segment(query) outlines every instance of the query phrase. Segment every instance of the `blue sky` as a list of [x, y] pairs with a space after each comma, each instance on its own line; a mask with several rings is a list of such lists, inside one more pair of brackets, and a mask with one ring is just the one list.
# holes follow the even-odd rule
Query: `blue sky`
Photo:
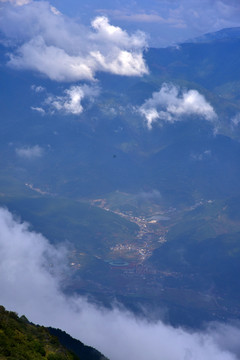
[[[58, 9], [63, 14], [75, 19], [83, 24], [88, 25], [93, 18], [100, 15], [108, 16], [109, 20], [115, 25], [117, 25], [129, 31], [133, 31], [140, 29], [145, 32], [148, 36], [150, 46], [160, 47], [169, 45], [195, 37], [205, 33], [219, 30], [223, 28], [230, 27], [240, 26], [240, 0], [153, 0], [149, 1], [145, 0], [111, 0], [93, 0], [89, 2], [76, 0], [51, 0], [51, 4]], [[38, 0], [0, 0], [3, 6], [9, 3], [25, 3]]]
[[198, 36], [204, 33], [218, 30], [227, 27], [231, 27], [240, 26], [240, 2], [235, 0], [150, 0], [152, 1], [140, 0], [136, 1], [130, 0], [115, 1], [105, 0], [94, 0], [90, 2], [75, 0], [52, 0], [51, 3], [62, 12], [71, 17], [78, 17], [81, 22], [86, 23], [98, 15], [107, 15], [111, 22], [130, 31], [141, 29], [149, 35], [149, 44], [157, 47], [164, 46]]

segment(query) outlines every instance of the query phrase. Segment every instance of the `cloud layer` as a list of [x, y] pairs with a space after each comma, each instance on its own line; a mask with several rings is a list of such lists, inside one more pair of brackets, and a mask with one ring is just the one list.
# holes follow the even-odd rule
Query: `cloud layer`
[[144, 33], [139, 31], [131, 35], [117, 26], [111, 25], [107, 17], [101, 16], [94, 19], [91, 23], [91, 28], [86, 27], [66, 17], [61, 14], [47, 2], [41, 1], [36, 2], [31, 2], [23, 6], [13, 6], [9, 4], [5, 5], [1, 10], [0, 19], [0, 29], [5, 35], [8, 42], [16, 47], [15, 52], [10, 54], [9, 66], [19, 69], [29, 69], [40, 72], [53, 80], [62, 81], [94, 80], [96, 72], [101, 71], [108, 72], [114, 74], [130, 76], [141, 76], [147, 73], [148, 70], [143, 58], [143, 51], [147, 45]]
[[146, 100], [142, 106], [139, 109], [140, 114], [145, 117], [147, 124], [148, 128], [151, 129], [153, 123], [157, 121], [162, 122], [167, 122], [172, 123], [180, 120], [186, 117], [193, 116], [198, 116], [203, 118], [206, 120], [211, 121], [215, 120], [217, 116], [213, 108], [199, 92], [195, 90], [185, 90], [181, 91], [178, 87], [172, 84], [168, 84], [164, 83], [158, 92], [154, 92], [151, 98]]
[[181, 328], [175, 328], [166, 325], [161, 322], [150, 323], [146, 320], [135, 318], [132, 314], [117, 308], [111, 311], [89, 304], [84, 298], [76, 296], [68, 297], [62, 293], [60, 279], [61, 271], [65, 271], [64, 262], [66, 253], [63, 248], [55, 248], [41, 235], [30, 231], [27, 225], [16, 220], [7, 210], [0, 208], [0, 250], [1, 254], [0, 267], [0, 303], [9, 309], [16, 311], [20, 314], [24, 314], [32, 321], [49, 326], [60, 327], [75, 337], [80, 339], [86, 343], [96, 347], [112, 360], [132, 359], [145, 360], [157, 360], [161, 359], [170, 360], [204, 360], [208, 359], [215, 360], [237, 360], [239, 353], [239, 340], [240, 331], [237, 327], [215, 324], [204, 332], [189, 332]]

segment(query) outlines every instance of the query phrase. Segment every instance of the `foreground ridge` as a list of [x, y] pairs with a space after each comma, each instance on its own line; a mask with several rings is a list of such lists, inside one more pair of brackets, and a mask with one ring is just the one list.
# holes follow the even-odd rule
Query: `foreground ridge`
[[48, 328], [30, 323], [25, 316], [18, 317], [17, 313], [5, 310], [4, 306], [0, 306], [0, 359], [23, 360], [36, 360], [40, 359], [57, 360], [107, 360], [102, 354], [93, 348], [86, 346], [79, 341], [72, 338], [64, 332], [58, 329]]

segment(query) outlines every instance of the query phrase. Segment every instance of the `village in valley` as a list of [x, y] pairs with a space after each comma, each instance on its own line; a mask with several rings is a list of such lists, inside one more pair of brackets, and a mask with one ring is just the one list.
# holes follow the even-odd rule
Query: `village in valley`
[[111, 208], [106, 199], [95, 199], [91, 201], [91, 205], [100, 207], [106, 211], [110, 211], [138, 225], [138, 231], [135, 237], [134, 241], [129, 241], [120, 242], [114, 246], [110, 248], [109, 258], [115, 260], [119, 259], [123, 259], [130, 262], [132, 261], [135, 263], [141, 264], [151, 256], [154, 249], [160, 246], [160, 244], [166, 242], [166, 235], [168, 231], [166, 224], [170, 219], [168, 214], [161, 212], [157, 212], [151, 213], [147, 215], [140, 215], [136, 216], [132, 210], [125, 211], [127, 210], [111, 209]]
[[[164, 209], [155, 203], [149, 203], [135, 211], [126, 206], [127, 210], [122, 206], [113, 206], [111, 202], [103, 198], [89, 200], [91, 206], [98, 207], [106, 211], [114, 213], [138, 225], [138, 230], [133, 239], [118, 241], [114, 245], [110, 246], [107, 253], [103, 255], [96, 254], [94, 257], [95, 265], [94, 271], [89, 269], [87, 263], [92, 261], [89, 255], [74, 248], [69, 255], [69, 262], [72, 270], [75, 275], [67, 281], [66, 291], [76, 291], [82, 294], [91, 294], [101, 298], [103, 302], [113, 301], [118, 297], [127, 301], [132, 298], [140, 299], [144, 301], [148, 299], [158, 299], [163, 304], [168, 301], [175, 302], [184, 307], [193, 306], [201, 309], [205, 308], [210, 314], [218, 316], [222, 318], [229, 310], [226, 306], [224, 299], [216, 295], [211, 295], [191, 290], [190, 284], [195, 283], [196, 279], [196, 274], [190, 272], [186, 273], [176, 272], [169, 269], [157, 268], [148, 260], [152, 255], [154, 250], [164, 245], [167, 240], [167, 234], [178, 218], [180, 212], [175, 208], [171, 208]], [[213, 204], [212, 200], [202, 200], [187, 208], [184, 211], [190, 211], [207, 204]], [[237, 311], [235, 307], [232, 311]]]
[[[172, 208], [167, 211], [163, 212], [157, 206], [153, 206], [154, 210], [150, 207], [144, 213], [144, 215], [135, 214], [134, 211], [128, 210], [113, 209], [106, 199], [99, 198], [91, 200], [90, 204], [101, 208], [107, 211], [112, 212], [138, 225], [138, 230], [133, 240], [123, 240], [119, 239], [118, 243], [110, 247], [107, 256], [102, 256], [96, 255], [95, 258], [105, 263], [107, 267], [107, 276], [109, 279], [109, 284], [100, 284], [94, 281], [88, 281], [87, 284], [82, 279], [79, 283], [80, 287], [86, 287], [95, 291], [97, 289], [103, 293], [109, 293], [111, 291], [108, 285], [112, 284], [115, 290], [121, 295], [134, 293], [139, 294], [145, 291], [152, 291], [153, 287], [155, 292], [164, 291], [160, 281], [156, 287], [156, 278], [178, 277], [179, 274], [166, 271], [160, 271], [156, 269], [146, 261], [151, 257], [154, 250], [166, 242], [166, 237], [168, 230], [168, 225], [171, 215], [177, 210]], [[80, 271], [86, 254], [73, 250], [70, 256], [70, 264], [73, 270]], [[76, 289], [77, 285], [75, 281], [74, 285]]]

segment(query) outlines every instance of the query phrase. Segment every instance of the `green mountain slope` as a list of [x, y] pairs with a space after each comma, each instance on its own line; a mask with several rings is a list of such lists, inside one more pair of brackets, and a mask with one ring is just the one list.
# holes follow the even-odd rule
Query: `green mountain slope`
[[[93, 348], [84, 345], [79, 341], [75, 340], [65, 333], [58, 330], [51, 329], [51, 331], [42, 326], [37, 326], [31, 323], [23, 316], [19, 318], [16, 313], [12, 312], [6, 311], [4, 307], [0, 305], [0, 360], [42, 360], [40, 359], [54, 360], [107, 360], [103, 355]], [[71, 343], [75, 343], [72, 348]]]

